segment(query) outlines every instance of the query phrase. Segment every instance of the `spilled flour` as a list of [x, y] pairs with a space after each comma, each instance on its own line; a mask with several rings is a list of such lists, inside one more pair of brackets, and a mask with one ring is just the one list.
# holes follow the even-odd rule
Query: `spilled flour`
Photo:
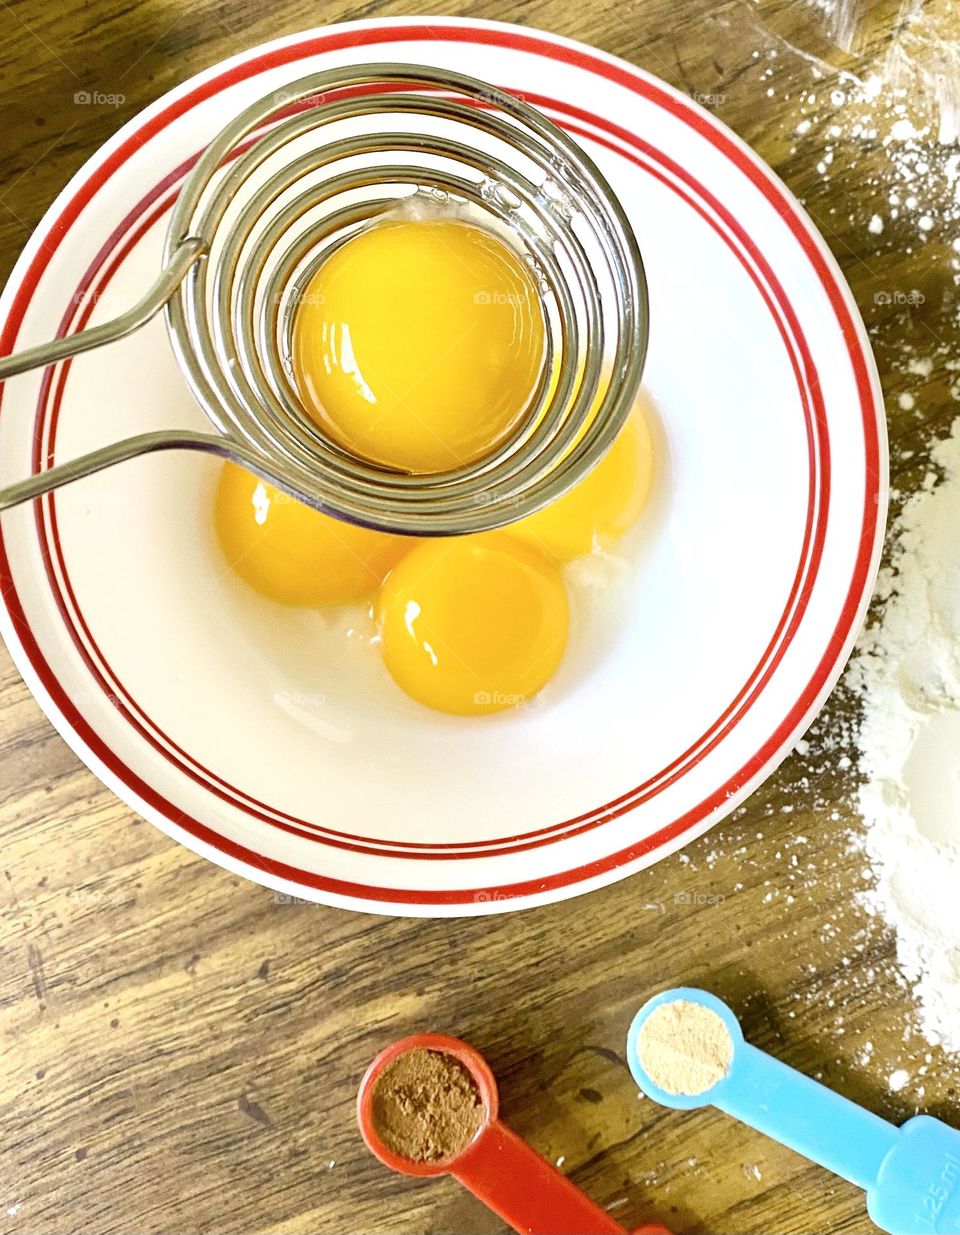
[[847, 678], [862, 699], [864, 713], [858, 739], [862, 780], [859, 805], [867, 826], [865, 843], [877, 884], [867, 895], [868, 907], [896, 931], [898, 961], [915, 990], [921, 1026], [929, 1039], [960, 1052], [960, 419], [931, 453], [932, 467], [921, 490], [907, 502], [893, 529], [897, 545], [892, 565], [881, 573], [876, 593], [883, 603], [881, 619], [865, 631]]

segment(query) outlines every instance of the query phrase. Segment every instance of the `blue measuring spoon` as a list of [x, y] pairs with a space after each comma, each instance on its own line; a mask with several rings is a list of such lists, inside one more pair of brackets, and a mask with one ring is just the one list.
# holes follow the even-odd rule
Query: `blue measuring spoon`
[[[627, 1038], [627, 1061], [639, 1089], [656, 1102], [680, 1110], [712, 1105], [789, 1147], [863, 1189], [867, 1195], [867, 1210], [874, 1224], [893, 1235], [960, 1235], [960, 1132], [931, 1116], [915, 1116], [899, 1128], [746, 1042], [736, 1017], [720, 999], [703, 990], [676, 987], [652, 998], [636, 1013]], [[707, 1090], [694, 1096], [670, 1094], [654, 1084], [641, 1063], [637, 1044], [643, 1024], [658, 1007], [679, 1000], [694, 1002], [712, 1010], [723, 1020], [733, 1042], [733, 1060], [726, 1075]]]

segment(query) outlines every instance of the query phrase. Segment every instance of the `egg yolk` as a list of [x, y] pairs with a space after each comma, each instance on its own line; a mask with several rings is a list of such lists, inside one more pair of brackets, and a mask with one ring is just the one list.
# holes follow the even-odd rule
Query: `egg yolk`
[[642, 395], [621, 431], [608, 451], [587, 476], [564, 495], [543, 509], [511, 525], [510, 532], [547, 553], [566, 561], [598, 549], [608, 549], [638, 518], [648, 499], [652, 485], [654, 464], [653, 442]]
[[324, 260], [302, 293], [292, 329], [294, 378], [307, 411], [330, 437], [356, 455], [389, 468], [416, 473], [445, 472], [482, 459], [516, 430], [529, 410], [544, 364], [545, 321], [536, 279], [526, 263], [508, 244], [484, 229], [457, 219], [385, 220], [356, 234]]
[[412, 542], [407, 538], [388, 535], [351, 525], [308, 507], [229, 461], [222, 470], [215, 501], [215, 527], [227, 561], [250, 586], [267, 597], [289, 604], [308, 605], [344, 602], [370, 595]]
[[379, 595], [378, 616], [385, 662], [395, 681], [413, 698], [439, 711], [463, 715], [491, 713], [525, 702], [541, 689], [555, 671], [563, 655], [569, 627], [568, 598], [557, 567], [537, 551], [505, 534], [496, 533], [424, 542], [404, 557], [388, 576]]

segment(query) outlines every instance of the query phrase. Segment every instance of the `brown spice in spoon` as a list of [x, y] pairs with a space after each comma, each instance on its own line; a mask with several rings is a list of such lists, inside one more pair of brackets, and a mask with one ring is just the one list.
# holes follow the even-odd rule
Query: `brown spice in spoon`
[[452, 1055], [439, 1051], [417, 1048], [406, 1052], [390, 1063], [376, 1080], [373, 1091], [372, 1113], [374, 1126], [382, 1142], [399, 1156], [415, 1162], [438, 1162], [455, 1156], [470, 1143], [484, 1122], [485, 1112], [479, 1089], [469, 1071]]

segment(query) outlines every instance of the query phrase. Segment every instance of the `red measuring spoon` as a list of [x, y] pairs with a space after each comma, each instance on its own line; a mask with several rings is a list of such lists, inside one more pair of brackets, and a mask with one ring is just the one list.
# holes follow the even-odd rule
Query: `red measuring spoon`
[[[499, 1098], [496, 1080], [486, 1060], [466, 1042], [441, 1034], [418, 1034], [395, 1042], [379, 1053], [367, 1069], [358, 1092], [357, 1114], [361, 1133], [371, 1152], [393, 1171], [420, 1177], [450, 1174], [467, 1187], [474, 1195], [522, 1235], [626, 1235], [626, 1229], [534, 1151], [524, 1140], [498, 1119]], [[416, 1048], [451, 1054], [468, 1070], [478, 1088], [485, 1110], [485, 1120], [475, 1138], [457, 1156], [437, 1162], [414, 1161], [397, 1155], [380, 1140], [373, 1119], [373, 1093], [375, 1082], [386, 1066], [399, 1056]], [[633, 1235], [671, 1235], [664, 1227], [649, 1224], [638, 1229]]]

